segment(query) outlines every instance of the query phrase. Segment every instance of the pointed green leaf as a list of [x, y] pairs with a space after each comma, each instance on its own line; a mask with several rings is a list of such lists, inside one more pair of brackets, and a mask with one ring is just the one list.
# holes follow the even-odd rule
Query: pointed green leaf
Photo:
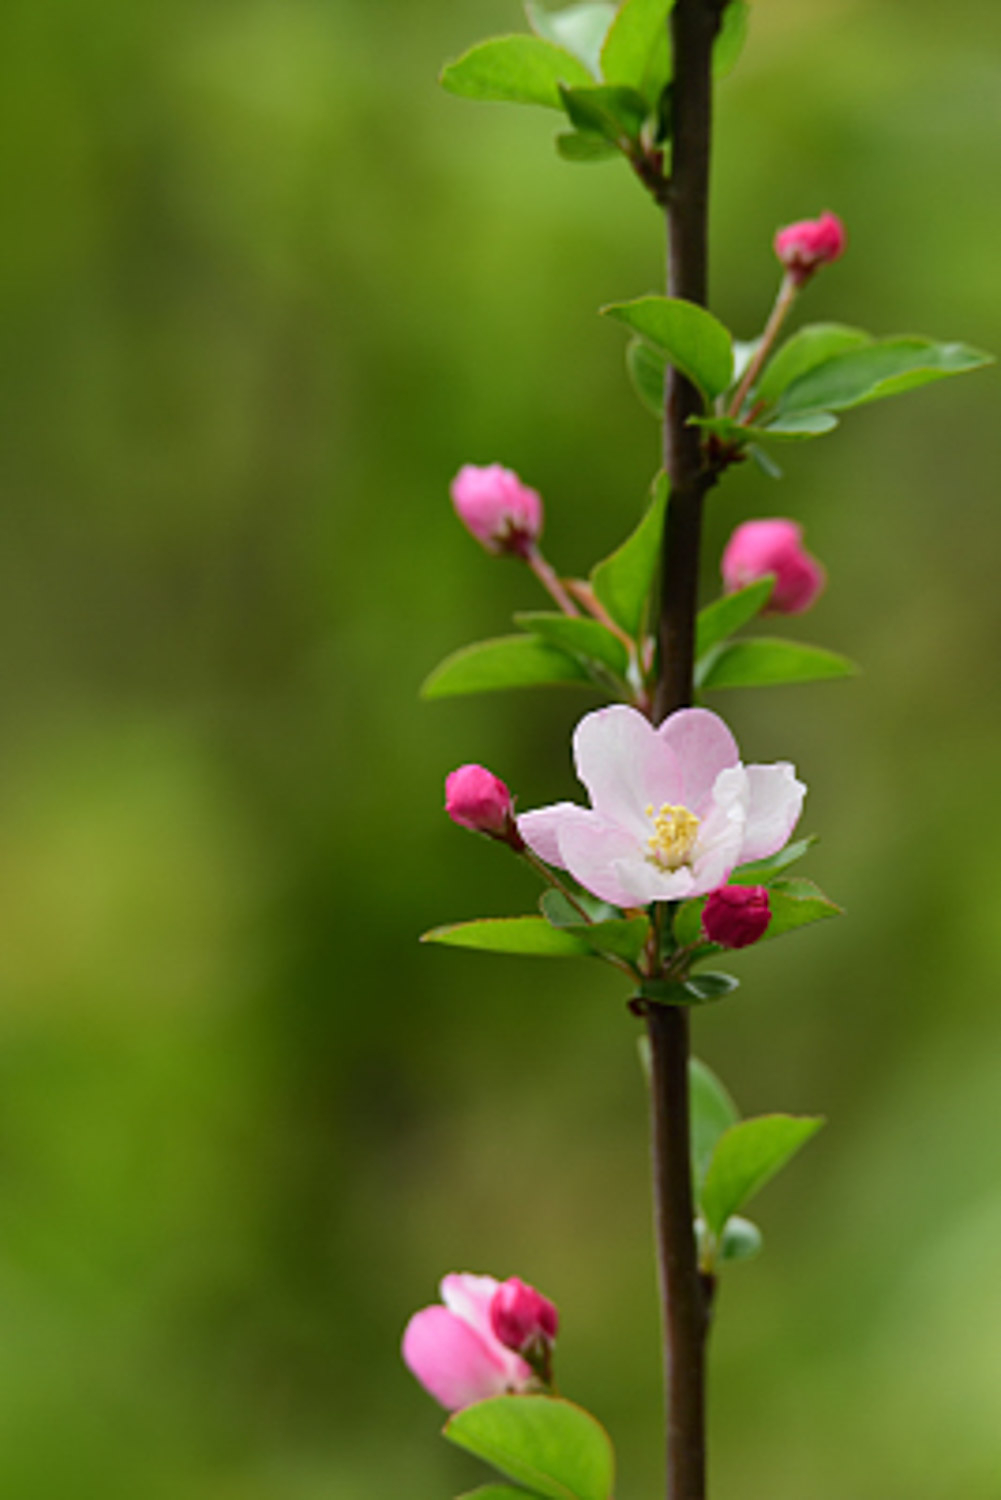
[[744, 48], [749, 28], [750, 7], [746, 0], [731, 0], [723, 13], [720, 29], [713, 47], [713, 70], [717, 79], [726, 76], [735, 66]]
[[588, 683], [588, 674], [580, 662], [547, 642], [525, 634], [481, 642], [462, 648], [448, 657], [431, 673], [422, 686], [421, 695], [426, 699], [523, 687], [568, 683]]
[[629, 86], [638, 90], [651, 106], [655, 106], [671, 76], [671, 58], [666, 19], [674, 0], [623, 0], [605, 39], [601, 55], [602, 72], [606, 82]]
[[629, 657], [623, 641], [597, 620], [544, 612], [520, 612], [514, 617], [517, 623], [536, 636], [565, 651], [603, 665], [619, 678], [625, 678], [628, 671]]
[[590, 577], [596, 596], [612, 618], [633, 638], [637, 638], [643, 627], [646, 608], [657, 570], [668, 492], [667, 477], [660, 473], [654, 482], [651, 502], [639, 525], [620, 547], [592, 570]]
[[716, 1144], [728, 1128], [737, 1123], [740, 1117], [735, 1103], [723, 1084], [706, 1064], [692, 1056], [689, 1065], [691, 1140], [694, 1179], [700, 1184], [704, 1178]]
[[733, 687], [778, 685], [852, 676], [859, 670], [850, 660], [826, 649], [777, 638], [750, 638], [726, 642], [709, 652], [697, 665], [697, 687], [706, 690]]
[[602, 314], [624, 324], [650, 343], [710, 399], [725, 391], [733, 379], [733, 347], [730, 332], [707, 310], [683, 299], [650, 295], [619, 304], [611, 304], [601, 309]]
[[592, 922], [584, 922], [562, 893], [552, 889], [543, 894], [539, 902], [546, 920], [559, 930], [574, 935], [596, 954], [609, 954], [623, 959], [634, 964], [643, 952], [649, 935], [650, 925], [647, 916], [614, 918]]
[[701, 916], [707, 899], [703, 896], [689, 899], [681, 903], [675, 913], [673, 925], [674, 938], [679, 947], [691, 947], [704, 940], [701, 923]]
[[560, 83], [585, 87], [593, 82], [593, 77], [583, 63], [569, 52], [537, 36], [513, 35], [491, 39], [476, 45], [455, 61], [446, 65], [441, 75], [441, 83], [448, 91], [466, 98], [533, 104], [562, 109], [559, 88]]
[[618, 148], [602, 136], [590, 132], [572, 131], [557, 134], [555, 141], [558, 154], [568, 161], [582, 163], [589, 163], [609, 160], [619, 155]]
[[603, 1427], [585, 1410], [563, 1399], [545, 1396], [520, 1395], [496, 1397], [470, 1406], [452, 1416], [443, 1431], [447, 1439], [480, 1458], [546, 1500], [610, 1500], [614, 1479], [614, 1457], [610, 1440]]
[[420, 941], [497, 953], [557, 957], [591, 957], [593, 949], [572, 933], [555, 928], [541, 916], [528, 915], [508, 918], [491, 918], [437, 927], [423, 934]]
[[605, 86], [582, 88], [569, 88], [561, 86], [560, 92], [566, 112], [572, 124], [580, 131], [595, 133], [622, 148], [637, 140], [644, 124], [648, 111], [642, 96], [634, 90], [618, 86]]
[[537, 35], [563, 48], [579, 59], [594, 77], [600, 79], [600, 53], [606, 34], [615, 15], [615, 5], [608, 3], [582, 3], [551, 11], [530, 0], [525, 7], [529, 23]]
[[719, 1249], [719, 1262], [726, 1263], [744, 1261], [754, 1258], [760, 1253], [763, 1245], [763, 1237], [757, 1225], [743, 1217], [734, 1214], [726, 1223]]
[[701, 1207], [708, 1227], [713, 1234], [719, 1236], [729, 1218], [756, 1194], [796, 1153], [824, 1122], [820, 1117], [797, 1117], [781, 1114], [774, 1114], [746, 1120], [730, 1127], [721, 1137], [714, 1151], [701, 1194]]
[[842, 913], [842, 908], [832, 901], [812, 882], [802, 879], [778, 879], [769, 886], [769, 902], [772, 914], [771, 920], [762, 940], [778, 937], [798, 928]]
[[818, 840], [818, 835], [811, 835], [786, 845], [783, 849], [768, 857], [739, 866], [728, 877], [730, 884], [768, 885], [774, 877], [807, 854]]
[[810, 411], [777, 415], [762, 425], [747, 424], [728, 417], [691, 417], [689, 423], [715, 436], [727, 444], [740, 448], [755, 440], [788, 442], [809, 440], [827, 434], [839, 425], [838, 420], [832, 413], [824, 411]]
[[754, 618], [764, 607], [770, 597], [776, 576], [769, 573], [744, 588], [721, 597], [702, 609], [697, 617], [696, 654], [698, 658]]
[[754, 398], [770, 402], [775, 402], [793, 382], [829, 360], [850, 350], [873, 343], [871, 336], [860, 329], [833, 323], [822, 323], [805, 326], [792, 335], [780, 348], [767, 364], [754, 390]]
[[993, 362], [992, 356], [959, 343], [941, 343], [921, 338], [898, 338], [879, 341], [837, 356], [817, 366], [791, 383], [784, 392], [779, 403], [780, 413], [818, 410], [839, 411], [909, 390], [947, 376], [973, 370]]
[[704, 971], [691, 975], [687, 980], [647, 979], [640, 984], [639, 997], [659, 1003], [673, 1005], [699, 1005], [718, 1001], [733, 993], [739, 986], [739, 981], [736, 977], [723, 973]]
[[666, 358], [642, 339], [637, 337], [630, 340], [626, 348], [626, 367], [632, 384], [643, 405], [659, 420], [663, 420], [665, 403], [665, 380]]

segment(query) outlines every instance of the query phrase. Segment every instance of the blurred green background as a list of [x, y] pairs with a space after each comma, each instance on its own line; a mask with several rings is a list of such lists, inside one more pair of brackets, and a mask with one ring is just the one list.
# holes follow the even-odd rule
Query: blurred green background
[[[435, 88], [437, 66], [476, 38], [521, 25], [515, 0], [171, 0], [7, 0], [1, 17], [0, 648], [5, 704], [0, 775], [0, 1491], [23, 1500], [444, 1500], [478, 1481], [479, 1467], [436, 1439], [437, 1411], [398, 1362], [399, 1331], [449, 1268], [525, 1275], [561, 1304], [561, 1385], [605, 1419], [621, 1451], [620, 1500], [659, 1493], [660, 1391], [643, 1094], [621, 989], [604, 969], [419, 949], [416, 934], [447, 918], [528, 909], [536, 892], [516, 862], [450, 826], [440, 811], [442, 775], [460, 760], [486, 760], [532, 805], [574, 793], [567, 737], [587, 694], [418, 703], [417, 684], [442, 654], [538, 603], [530, 577], [481, 553], [451, 517], [446, 485], [462, 461], [510, 463], [547, 497], [549, 553], [565, 571], [582, 571], [634, 522], [656, 461], [656, 430], [626, 387], [621, 332], [594, 317], [598, 304], [658, 287], [658, 220], [620, 166], [570, 167], [555, 158], [550, 115], [458, 101]], [[742, 470], [712, 500], [704, 588], [736, 520], [785, 512], [803, 519], [832, 586], [801, 632], [863, 662], [857, 682], [717, 697], [751, 759], [793, 758], [812, 788], [803, 827], [824, 835], [808, 869], [851, 916], [740, 959], [740, 997], [697, 1018], [697, 1049], [725, 1075], [744, 1109], [825, 1110], [830, 1127], [758, 1205], [768, 1253], [727, 1278], [714, 1350], [713, 1491], [722, 1500], [993, 1500], [1001, 1493], [1001, 881], [998, 876], [999, 378], [994, 370], [851, 415], [835, 437], [788, 454], [783, 485]], [[769, 243], [776, 224], [832, 207], [851, 227], [851, 254], [809, 289], [804, 315], [1001, 346], [1001, 12], [986, 0], [756, 0], [749, 50], [720, 95], [713, 243], [714, 307], [746, 337], [760, 325], [777, 281]]]

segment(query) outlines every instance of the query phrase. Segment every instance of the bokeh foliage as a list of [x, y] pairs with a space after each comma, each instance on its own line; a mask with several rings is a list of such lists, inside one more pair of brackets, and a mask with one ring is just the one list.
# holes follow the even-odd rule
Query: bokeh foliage
[[[620, 165], [570, 167], [551, 150], [549, 118], [449, 99], [433, 82], [441, 59], [519, 22], [514, 1], [182, 0], [160, 7], [109, 0], [9, 0], [0, 18], [2, 105], [0, 643], [6, 710], [0, 777], [3, 1001], [0, 1014], [0, 1489], [15, 1496], [245, 1500], [448, 1496], [476, 1481], [477, 1467], [430, 1437], [437, 1415], [395, 1354], [401, 1325], [448, 1268], [524, 1274], [561, 1303], [561, 1386], [603, 1416], [617, 1442], [623, 1500], [654, 1492], [659, 1461], [656, 1311], [635, 1029], [604, 972], [417, 948], [416, 934], [439, 920], [525, 908], [527, 876], [488, 845], [464, 838], [439, 813], [442, 773], [460, 760], [486, 760], [533, 805], [571, 793], [566, 733], [587, 697], [418, 703], [416, 686], [442, 654], [541, 603], [519, 569], [482, 556], [448, 514], [446, 482], [462, 460], [509, 462], [547, 496], [549, 551], [569, 571], [610, 550], [637, 517], [657, 457], [654, 428], [627, 388], [618, 335], [593, 310], [658, 287], [656, 216]], [[793, 758], [812, 788], [804, 827], [823, 832], [810, 867], [851, 916], [746, 958], [740, 999], [698, 1018], [698, 1049], [725, 1074], [743, 1108], [822, 1109], [830, 1127], [759, 1206], [770, 1255], [729, 1280], [715, 1353], [714, 1483], [731, 1500], [995, 1500], [999, 1467], [1001, 1161], [997, 750], [998, 380], [996, 371], [865, 412], [824, 443], [784, 454], [784, 484], [741, 469], [712, 500], [706, 580], [732, 523], [749, 515], [797, 514], [832, 588], [802, 628], [865, 664], [858, 681], [718, 700], [753, 759]], [[1001, 350], [998, 264], [1001, 13], [986, 1], [756, 0], [748, 52], [720, 95], [713, 249], [714, 305], [745, 336], [761, 324], [776, 280], [768, 243], [775, 224], [831, 206], [851, 227], [851, 254], [808, 292], [802, 314], [887, 331], [908, 327]]]

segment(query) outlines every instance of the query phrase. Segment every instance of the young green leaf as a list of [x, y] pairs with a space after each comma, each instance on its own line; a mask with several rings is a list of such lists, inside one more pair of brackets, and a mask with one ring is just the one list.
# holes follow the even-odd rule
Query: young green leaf
[[579, 59], [596, 79], [600, 79], [600, 55], [603, 42], [616, 12], [614, 5], [597, 0], [593, 3], [582, 3], [551, 11], [530, 0], [525, 7], [530, 26], [537, 35], [563, 48]]
[[578, 937], [595, 954], [609, 954], [635, 964], [643, 952], [650, 930], [649, 920], [644, 916], [631, 918], [621, 917], [586, 923], [561, 892], [551, 890], [544, 893], [540, 900], [540, 906], [547, 921], [560, 930]]
[[763, 859], [747, 863], [736, 868], [729, 877], [729, 883], [733, 884], [766, 885], [784, 870], [807, 854], [817, 841], [818, 835], [811, 835], [787, 845], [776, 853]]
[[484, 41], [444, 68], [440, 81], [447, 90], [462, 97], [484, 100], [533, 104], [562, 109], [559, 84], [588, 87], [593, 81], [593, 76], [582, 62], [569, 52], [538, 36], [512, 35]]
[[717, 78], [723, 77], [733, 70], [743, 50], [749, 29], [750, 7], [746, 0], [730, 0], [723, 13], [720, 29], [713, 47], [713, 71]]
[[804, 411], [840, 411], [909, 390], [948, 376], [976, 369], [993, 362], [992, 356], [959, 343], [941, 343], [921, 338], [898, 338], [879, 341], [841, 354], [817, 366], [789, 384], [779, 400], [779, 411], [783, 414]]
[[665, 355], [668, 361], [697, 386], [709, 400], [720, 394], [731, 384], [733, 369], [733, 347], [730, 333], [711, 313], [696, 304], [681, 299], [650, 295], [625, 303], [609, 305], [601, 309], [602, 314], [623, 323]]
[[619, 155], [618, 147], [603, 137], [592, 132], [572, 131], [557, 134], [555, 141], [558, 154], [568, 161], [582, 163], [589, 163], [609, 160]]
[[856, 666], [845, 657], [826, 649], [777, 638], [751, 638], [726, 642], [711, 651], [698, 663], [696, 675], [697, 687], [706, 690], [735, 687], [778, 685], [848, 677], [858, 672]]
[[834, 323], [825, 323], [805, 326], [792, 335], [779, 349], [767, 364], [754, 390], [754, 398], [773, 403], [795, 381], [829, 360], [850, 350], [873, 343], [871, 336], [862, 330]]
[[639, 994], [641, 998], [664, 1004], [683, 1005], [699, 1005], [717, 1001], [734, 992], [740, 983], [736, 977], [723, 973], [707, 971], [692, 974], [687, 980], [647, 979], [640, 984]]
[[574, 934], [554, 927], [541, 916], [528, 915], [510, 918], [489, 918], [437, 927], [423, 934], [420, 941], [497, 953], [554, 957], [591, 957], [594, 950]]
[[748, 1260], [757, 1256], [762, 1249], [763, 1241], [760, 1229], [751, 1221], [738, 1215], [733, 1215], [726, 1223], [719, 1249], [718, 1257], [721, 1264]]
[[691, 947], [704, 940], [701, 924], [701, 916], [705, 903], [706, 897], [695, 897], [680, 903], [674, 917], [673, 930], [674, 939], [679, 947]]
[[588, 683], [587, 670], [576, 658], [540, 639], [525, 634], [480, 642], [460, 649], [439, 664], [422, 685], [421, 694], [426, 699], [523, 687], [568, 683]]
[[623, 0], [605, 39], [601, 55], [602, 72], [606, 82], [625, 85], [637, 89], [652, 107], [656, 106], [671, 76], [671, 55], [668, 37], [667, 17], [674, 0]]
[[762, 941], [781, 936], [788, 932], [824, 919], [842, 914], [842, 908], [832, 901], [812, 882], [802, 879], [779, 879], [772, 882], [769, 888], [769, 902], [772, 914], [770, 923], [763, 936]]
[[494, 1397], [463, 1409], [451, 1417], [444, 1430], [446, 1438], [547, 1500], [610, 1500], [614, 1479], [614, 1456], [609, 1436], [596, 1419], [583, 1409], [563, 1399], [546, 1396], [522, 1395]]
[[694, 1177], [697, 1184], [703, 1181], [717, 1143], [726, 1130], [739, 1121], [739, 1112], [732, 1098], [722, 1083], [709, 1067], [693, 1056], [689, 1063], [690, 1116], [691, 1124], [691, 1145]]
[[664, 415], [666, 358], [642, 339], [637, 337], [630, 340], [626, 348], [626, 362], [627, 372], [640, 401], [656, 417], [662, 421]]
[[810, 411], [776, 415], [762, 425], [748, 424], [729, 417], [691, 417], [689, 424], [715, 436], [722, 441], [739, 449], [755, 440], [791, 442], [807, 440], [827, 434], [838, 426], [838, 420], [832, 413], [824, 411]]
[[746, 1120], [730, 1127], [721, 1137], [714, 1151], [700, 1196], [700, 1204], [709, 1230], [718, 1237], [729, 1218], [754, 1196], [796, 1153], [824, 1122], [820, 1117], [797, 1117], [775, 1114]]
[[597, 620], [542, 612], [520, 612], [514, 616], [517, 623], [531, 633], [564, 651], [600, 664], [621, 679], [627, 676], [629, 660], [628, 653], [622, 640]]
[[776, 576], [768, 573], [747, 587], [721, 597], [702, 609], [697, 616], [696, 657], [700, 658], [713, 647], [754, 618], [764, 607], [770, 597]]
[[639, 525], [620, 547], [593, 569], [590, 577], [596, 596], [612, 618], [633, 638], [637, 638], [643, 627], [645, 612], [657, 569], [668, 491], [667, 477], [660, 473], [654, 482], [651, 502]]
[[644, 124], [648, 111], [643, 97], [637, 91], [624, 87], [606, 86], [571, 89], [561, 85], [560, 94], [568, 117], [577, 130], [596, 134], [621, 148], [637, 140]]

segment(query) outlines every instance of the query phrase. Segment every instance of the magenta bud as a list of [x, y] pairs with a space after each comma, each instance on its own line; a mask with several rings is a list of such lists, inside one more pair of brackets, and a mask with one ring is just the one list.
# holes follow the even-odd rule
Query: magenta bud
[[768, 891], [762, 886], [725, 885], [718, 888], [709, 895], [702, 913], [702, 926], [708, 940], [730, 949], [739, 949], [751, 945], [761, 938], [770, 924], [771, 914]]
[[819, 268], [840, 258], [847, 246], [847, 235], [842, 221], [832, 213], [826, 212], [816, 219], [796, 222], [779, 230], [774, 238], [774, 250], [779, 260], [797, 285], [803, 285]]
[[555, 1305], [528, 1284], [515, 1277], [500, 1284], [493, 1296], [490, 1306], [491, 1325], [494, 1335], [503, 1346], [528, 1358], [552, 1345], [558, 1333], [558, 1313]]
[[516, 827], [511, 793], [503, 781], [484, 767], [476, 764], [466, 764], [449, 773], [445, 783], [445, 811], [454, 822], [468, 829], [508, 843], [518, 851], [524, 846]]
[[729, 593], [748, 586], [769, 573], [774, 574], [776, 581], [766, 608], [769, 613], [800, 614], [812, 605], [823, 590], [827, 579], [823, 567], [802, 545], [802, 528], [792, 520], [776, 518], [750, 521], [738, 526], [730, 537], [723, 554], [721, 566], [725, 589]]
[[491, 553], [508, 553], [523, 556], [530, 552], [541, 533], [543, 525], [543, 506], [538, 493], [524, 485], [516, 473], [498, 464], [486, 466], [464, 465], [452, 482], [451, 493], [456, 513], [473, 536]]

